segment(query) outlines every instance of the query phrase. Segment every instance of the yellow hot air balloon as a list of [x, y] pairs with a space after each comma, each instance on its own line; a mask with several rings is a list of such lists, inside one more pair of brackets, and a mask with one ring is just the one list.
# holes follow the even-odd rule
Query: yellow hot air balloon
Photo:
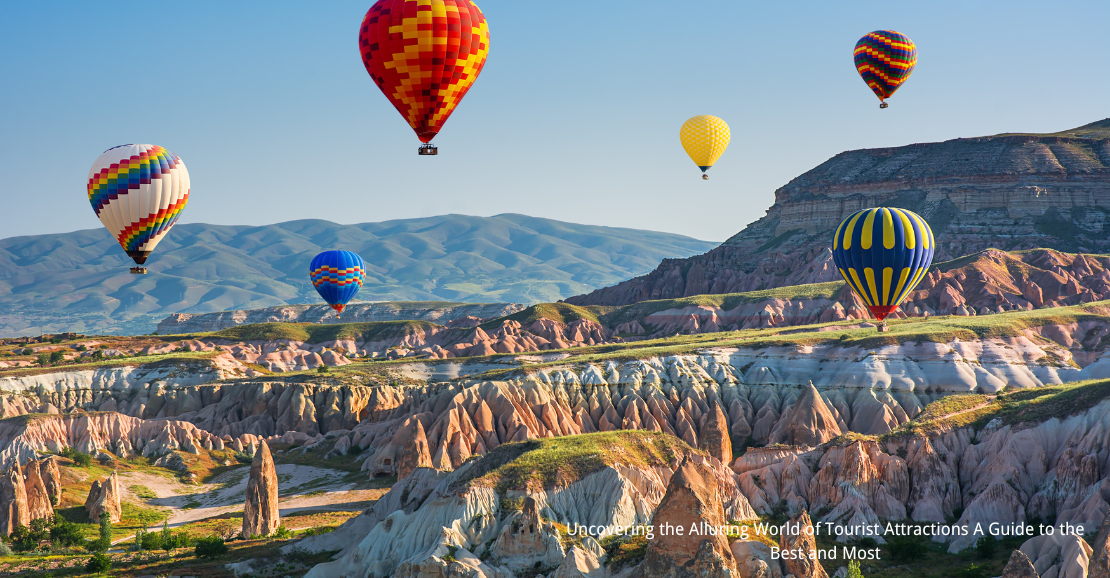
[[688, 119], [682, 126], [680, 130], [680, 138], [682, 146], [693, 161], [703, 172], [702, 178], [708, 181], [708, 175], [704, 173], [709, 170], [725, 151], [730, 141], [730, 130], [726, 122], [717, 117], [709, 115], [700, 115]]

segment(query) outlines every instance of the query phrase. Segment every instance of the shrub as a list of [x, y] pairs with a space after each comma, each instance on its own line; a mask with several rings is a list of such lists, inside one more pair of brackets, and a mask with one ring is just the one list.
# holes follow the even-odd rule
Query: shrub
[[84, 547], [87, 542], [80, 528], [77, 524], [71, 522], [60, 516], [54, 516], [49, 530], [50, 540], [54, 546], [71, 547]]
[[49, 358], [51, 363], [59, 363], [65, 360], [64, 352], [60, 350], [56, 350], [51, 353]]
[[996, 542], [992, 535], [983, 535], [976, 542], [975, 548], [979, 557], [985, 559], [992, 559], [996, 552]]
[[141, 549], [150, 551], [163, 549], [162, 534], [161, 532], [143, 532], [141, 538]]
[[12, 555], [12, 551], [8, 544], [2, 540], [0, 540], [0, 557], [10, 556]]
[[915, 561], [921, 559], [927, 553], [927, 547], [923, 542], [908, 536], [895, 536], [888, 539], [888, 548], [893, 558], [898, 562], [903, 563]]
[[848, 564], [846, 578], [865, 578], [862, 574], [858, 560], [851, 560]]
[[50, 356], [44, 353], [37, 356], [37, 362], [40, 366], [45, 367], [50, 364]]
[[989, 575], [986, 569], [979, 567], [972, 563], [968, 568], [957, 570], [953, 578], [988, 578]]
[[21, 351], [22, 356], [23, 355], [28, 356], [34, 355], [34, 350], [31, 348], [26, 348]]
[[105, 554], [97, 552], [86, 562], [85, 569], [88, 572], [97, 574], [101, 574], [108, 571], [111, 567], [111, 561]]
[[323, 374], [328, 373], [331, 369], [326, 365], [321, 364], [317, 369], [317, 372]]
[[75, 347], [76, 351], [81, 352], [87, 351], [88, 347], [84, 344], [80, 344]]
[[66, 447], [61, 451], [60, 455], [74, 462], [75, 465], [81, 467], [86, 467], [90, 465], [92, 459], [88, 455], [77, 451], [71, 447]]
[[103, 350], [99, 349], [93, 351], [92, 358], [95, 360], [99, 360], [103, 358]]
[[274, 539], [282, 540], [286, 540], [291, 538], [294, 536], [293, 532], [286, 527], [282, 525], [277, 528], [271, 535], [270, 537]]
[[228, 549], [223, 539], [218, 537], [207, 537], [196, 540], [195, 553], [196, 557], [212, 559], [219, 557], [227, 553]]

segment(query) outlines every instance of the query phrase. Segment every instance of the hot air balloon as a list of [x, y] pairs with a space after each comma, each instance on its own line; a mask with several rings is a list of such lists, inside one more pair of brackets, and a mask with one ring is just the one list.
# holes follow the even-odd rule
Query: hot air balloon
[[363, 261], [356, 253], [342, 250], [329, 250], [318, 254], [312, 261], [310, 265], [310, 277], [313, 284], [320, 295], [337, 313], [338, 319], [348, 301], [358, 293], [365, 279], [365, 265]]
[[894, 31], [883, 30], [871, 32], [857, 42], [854, 51], [854, 63], [859, 74], [881, 101], [880, 108], [887, 108], [886, 99], [891, 97], [894, 93], [911, 75], [917, 60], [917, 52], [915, 44], [907, 36]]
[[479, 75], [487, 58], [489, 43], [488, 26], [483, 14], [471, 0], [378, 0], [366, 14], [359, 33], [359, 45], [364, 65], [374, 82], [411, 126], [423, 144], [418, 150], [419, 155], [436, 155], [438, 150], [430, 142], [437, 134]]
[[109, 149], [97, 158], [89, 172], [87, 187], [89, 200], [99, 219], [138, 266], [131, 268], [131, 273], [144, 274], [148, 271], [144, 266], [147, 258], [176, 222], [189, 197], [190, 183], [188, 171], [179, 157], [159, 146], [147, 144], [126, 144]]
[[726, 122], [717, 117], [708, 115], [700, 115], [691, 118], [684, 122], [680, 130], [680, 140], [683, 147], [692, 160], [703, 172], [702, 179], [708, 180], [707, 172], [726, 150], [730, 140], [730, 130]]
[[832, 246], [833, 259], [845, 281], [866, 304], [872, 315], [886, 327], [885, 318], [892, 313], [927, 273], [933, 257], [935, 245], [931, 229], [923, 218], [911, 211], [903, 209], [882, 207], [865, 209], [852, 214], [842, 221], [835, 233]]

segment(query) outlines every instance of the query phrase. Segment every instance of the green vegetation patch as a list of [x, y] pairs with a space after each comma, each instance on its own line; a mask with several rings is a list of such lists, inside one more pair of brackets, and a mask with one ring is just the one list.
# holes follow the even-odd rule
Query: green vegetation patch
[[481, 324], [482, 329], [495, 329], [501, 326], [503, 321], [510, 320], [516, 321], [526, 326], [540, 319], [549, 319], [563, 324], [582, 319], [599, 322], [599, 313], [612, 308], [592, 307], [582, 307], [560, 302], [561, 303], [543, 303], [531, 306], [519, 312]]
[[620, 463], [644, 466], [659, 466], [672, 464], [679, 453], [698, 452], [677, 438], [656, 432], [630, 430], [567, 436], [503, 444], [478, 460], [464, 475], [454, 482], [453, 489], [459, 489], [471, 483], [494, 488], [502, 495], [508, 490], [541, 489], [566, 486], [613, 463]]
[[749, 292], [726, 294], [700, 295], [675, 299], [671, 299], [644, 301], [619, 308], [604, 315], [601, 322], [612, 327], [624, 322], [639, 321], [654, 313], [669, 310], [700, 306], [718, 307], [723, 310], [731, 310], [743, 304], [754, 303], [774, 299], [806, 299], [833, 298], [844, 288], [843, 280], [825, 283], [797, 285]]
[[361, 339], [367, 341], [376, 341], [409, 335], [421, 331], [428, 331], [442, 326], [426, 321], [406, 320], [398, 321], [328, 324], [304, 323], [286, 323], [276, 322], [244, 325], [226, 329], [209, 334], [209, 338], [220, 338], [232, 341], [270, 341], [285, 340], [316, 343], [347, 339]]

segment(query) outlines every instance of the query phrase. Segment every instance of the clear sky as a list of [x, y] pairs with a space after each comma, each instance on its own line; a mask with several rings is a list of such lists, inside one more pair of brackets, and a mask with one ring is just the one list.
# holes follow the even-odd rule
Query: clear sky
[[[84, 191], [89, 165], [103, 150], [122, 143], [153, 143], [177, 153], [189, 167], [193, 192], [180, 222], [258, 225], [310, 217], [352, 223], [456, 213], [483, 215], [514, 212], [569, 221], [670, 231], [719, 242], [764, 214], [778, 186], [844, 150], [1019, 131], [1056, 132], [1110, 116], [1110, 1], [805, 2], [566, 0], [476, 0], [490, 22], [491, 48], [485, 70], [436, 141], [439, 157], [417, 157], [417, 137], [366, 75], [357, 50], [358, 28], [371, 0], [311, 2], [190, 1], [186, 2], [7, 2], [0, 9], [0, 238], [99, 227]], [[920, 53], [916, 71], [884, 111], [853, 69], [851, 51], [858, 37], [874, 29], [895, 29], [914, 39]], [[677, 141], [680, 124], [697, 113], [719, 115], [731, 125], [733, 143], [704, 183]]]

